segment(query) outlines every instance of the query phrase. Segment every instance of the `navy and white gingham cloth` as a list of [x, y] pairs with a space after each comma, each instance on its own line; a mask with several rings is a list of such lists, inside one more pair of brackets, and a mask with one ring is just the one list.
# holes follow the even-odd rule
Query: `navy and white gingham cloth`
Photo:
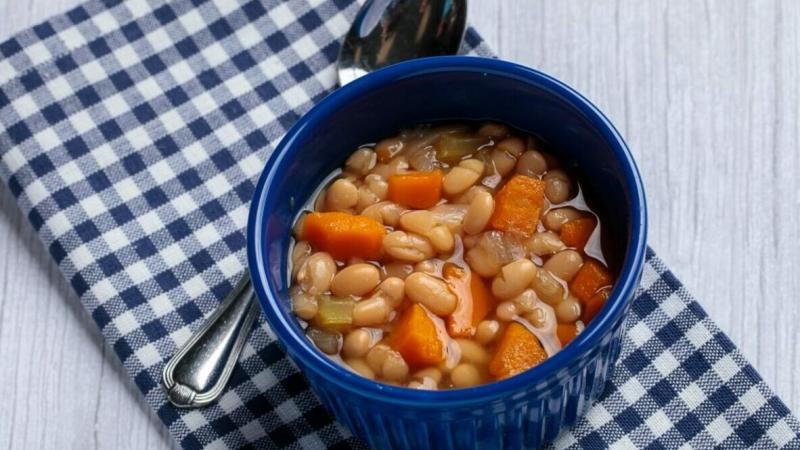
[[[364, 447], [325, 411], [262, 320], [254, 329], [227, 391], [217, 403], [204, 409], [176, 410], [168, 404], [158, 383], [163, 364], [205, 320], [245, 269], [245, 221], [255, 181], [269, 153], [290, 125], [335, 85], [334, 63], [340, 42], [359, 6], [352, 0], [254, 0], [244, 3], [227, 0], [127, 0], [91, 1], [0, 43], [0, 175], [146, 400], [183, 448], [337, 448]], [[648, 447], [800, 448], [800, 423], [653, 253], [649, 252], [640, 291], [627, 323], [628, 332], [615, 373], [603, 397], [575, 427], [565, 432], [551, 445], [556, 448]], [[486, 55], [490, 52], [474, 31], [468, 33], [464, 50]]]

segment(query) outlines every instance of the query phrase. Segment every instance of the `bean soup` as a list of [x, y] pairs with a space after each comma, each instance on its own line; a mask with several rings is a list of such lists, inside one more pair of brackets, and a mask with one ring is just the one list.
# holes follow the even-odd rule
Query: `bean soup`
[[291, 257], [292, 306], [308, 337], [320, 350], [361, 376], [390, 384], [429, 390], [468, 387], [512, 377], [543, 362], [579, 335], [605, 304], [615, 279], [606, 262], [599, 215], [587, 205], [579, 181], [548, 149], [543, 141], [499, 123], [468, 123], [421, 125], [357, 150], [348, 158], [343, 169], [333, 174], [297, 221], [294, 231], [296, 239]]

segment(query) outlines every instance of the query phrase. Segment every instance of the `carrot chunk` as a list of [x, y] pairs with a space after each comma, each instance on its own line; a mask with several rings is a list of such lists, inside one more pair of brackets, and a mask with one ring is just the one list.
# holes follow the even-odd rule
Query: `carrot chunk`
[[569, 287], [572, 293], [582, 301], [587, 302], [600, 288], [612, 285], [613, 280], [610, 274], [604, 265], [593, 259], [588, 259], [581, 267], [576, 274]]
[[392, 156], [391, 151], [387, 148], [381, 148], [376, 151], [377, 157], [378, 162], [382, 163], [386, 163], [391, 160]]
[[600, 311], [603, 307], [609, 297], [611, 289], [609, 288], [605, 288], [596, 293], [583, 304], [583, 309], [581, 319], [584, 323], [588, 325]]
[[578, 334], [577, 328], [575, 324], [565, 324], [559, 323], [557, 326], [556, 332], [562, 347], [570, 343]]
[[395, 324], [389, 339], [389, 345], [401, 354], [408, 365], [414, 368], [435, 365], [443, 361], [445, 355], [443, 342], [439, 335], [436, 325], [423, 307], [418, 304], [414, 304], [405, 310]]
[[391, 175], [388, 180], [388, 199], [402, 206], [417, 209], [425, 209], [433, 207], [441, 200], [442, 184], [443, 174], [439, 169], [431, 172], [413, 172]]
[[590, 237], [595, 227], [595, 219], [592, 217], [585, 217], [572, 220], [562, 225], [560, 233], [561, 240], [566, 246], [575, 248], [580, 251], [582, 251]]
[[469, 273], [454, 264], [448, 263], [443, 267], [443, 275], [453, 291], [458, 297], [457, 309], [447, 318], [447, 330], [451, 337], [470, 337], [474, 335], [478, 323], [485, 318], [494, 305], [492, 296], [485, 283], [477, 273], [473, 272]]
[[534, 334], [522, 325], [513, 321], [506, 329], [489, 364], [489, 372], [496, 379], [504, 379], [516, 375], [537, 365], [547, 359], [547, 354]]
[[504, 231], [515, 231], [529, 238], [535, 232], [544, 200], [545, 182], [522, 175], [515, 175], [495, 196], [495, 209], [490, 222], [493, 228]]
[[386, 233], [385, 227], [374, 219], [364, 216], [359, 216], [338, 212], [312, 212], [305, 217], [300, 235], [301, 239], [307, 241], [316, 249], [330, 253], [336, 259], [342, 260], [352, 257], [357, 257], [369, 259], [376, 259], [380, 257], [381, 253], [383, 238]]

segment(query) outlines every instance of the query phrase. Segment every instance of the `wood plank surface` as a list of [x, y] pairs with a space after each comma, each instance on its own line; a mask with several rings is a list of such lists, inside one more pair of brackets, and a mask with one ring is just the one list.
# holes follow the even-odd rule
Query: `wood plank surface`
[[[650, 212], [650, 244], [793, 411], [800, 411], [800, 303], [794, 295], [800, 290], [800, 212], [800, 1], [708, 0], [704, 2], [684, 0], [501, 0], [472, 0], [469, 19], [502, 57], [545, 71], [578, 89], [607, 114], [630, 144], [645, 179]], [[44, 250], [5, 187], [0, 187], [0, 362], [0, 449], [114, 448], [149, 449], [176, 447], [136, 390]], [[0, 0], [0, 40], [80, 2], [76, 0]]]

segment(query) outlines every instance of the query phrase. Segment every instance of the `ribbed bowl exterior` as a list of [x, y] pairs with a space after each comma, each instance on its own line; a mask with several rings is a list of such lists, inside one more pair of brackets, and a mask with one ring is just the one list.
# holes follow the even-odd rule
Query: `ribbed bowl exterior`
[[545, 390], [537, 386], [508, 398], [488, 402], [478, 409], [471, 405], [468, 410], [448, 407], [437, 410], [416, 410], [405, 405], [401, 408], [342, 388], [309, 370], [305, 370], [312, 387], [327, 408], [356, 435], [375, 449], [444, 450], [537, 448], [556, 437], [562, 429], [573, 424], [601, 394], [612, 372], [621, 348], [624, 327], [622, 317], [608, 332], [599, 345], [564, 371]]

